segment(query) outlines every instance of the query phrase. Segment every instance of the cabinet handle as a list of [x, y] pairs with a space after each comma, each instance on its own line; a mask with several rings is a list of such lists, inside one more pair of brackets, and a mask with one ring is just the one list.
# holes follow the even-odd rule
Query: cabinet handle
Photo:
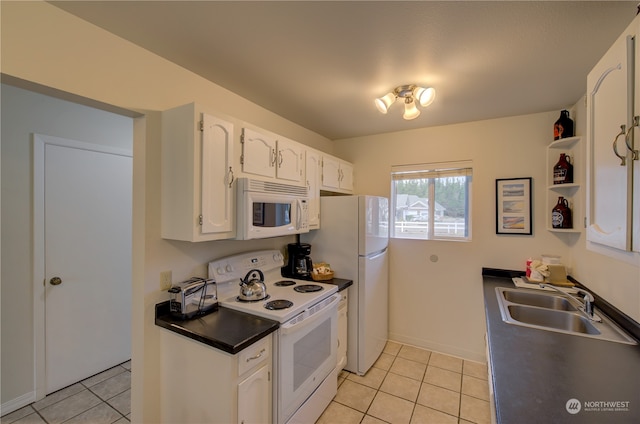
[[246, 361], [247, 363], [253, 360], [260, 359], [265, 352], [267, 350], [263, 348], [257, 355], [247, 358]]
[[620, 166], [625, 166], [626, 164], [626, 157], [619, 154], [617, 148], [617, 142], [618, 138], [622, 135], [625, 135], [626, 126], [625, 125], [621, 125], [620, 127], [621, 129], [620, 133], [617, 134], [613, 142], [613, 151], [616, 156], [621, 160], [621, 162]]
[[275, 148], [271, 150], [271, 155], [270, 166], [271, 166], [275, 167], [277, 160], [277, 155], [276, 150]]
[[235, 180], [233, 170], [232, 172], [232, 167], [229, 167], [228, 176], [229, 184], [229, 188], [231, 188], [234, 181]]
[[278, 151], [278, 167], [282, 167], [281, 166], [283, 162], [283, 158], [282, 151]]
[[630, 145], [629, 140], [629, 136], [630, 136], [632, 132], [634, 127], [636, 127], [640, 126], [640, 116], [634, 116], [632, 125], [631, 126], [627, 131], [625, 137], [625, 143], [627, 147], [627, 148], [632, 154], [632, 160], [638, 160], [638, 150], [634, 150], [632, 145]]

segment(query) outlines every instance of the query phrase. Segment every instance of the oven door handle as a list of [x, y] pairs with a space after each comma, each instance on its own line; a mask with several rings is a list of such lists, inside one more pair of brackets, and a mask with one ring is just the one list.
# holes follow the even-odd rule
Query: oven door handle
[[318, 321], [325, 318], [330, 311], [330, 309], [335, 309], [337, 315], [338, 300], [342, 297], [336, 293], [329, 298], [330, 302], [319, 311], [316, 312], [312, 315], [301, 320], [297, 317], [292, 318], [291, 320], [281, 325], [281, 334], [286, 335], [291, 333], [294, 331], [298, 331], [312, 325]]

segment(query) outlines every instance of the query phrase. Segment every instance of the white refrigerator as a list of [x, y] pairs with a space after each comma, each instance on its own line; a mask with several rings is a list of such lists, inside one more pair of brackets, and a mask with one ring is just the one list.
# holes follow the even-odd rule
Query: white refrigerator
[[388, 265], [389, 205], [387, 198], [372, 196], [359, 195], [357, 196], [330, 196], [321, 198], [320, 221], [320, 228], [301, 235], [301, 240], [311, 244], [311, 257], [314, 262], [327, 262], [335, 272], [335, 277], [353, 280], [353, 284], [348, 290], [348, 299], [347, 362], [345, 369], [363, 376], [378, 358], [385, 346], [388, 335]]

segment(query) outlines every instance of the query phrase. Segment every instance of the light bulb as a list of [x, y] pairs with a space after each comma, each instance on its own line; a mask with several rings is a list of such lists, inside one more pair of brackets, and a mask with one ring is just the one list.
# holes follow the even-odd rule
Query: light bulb
[[427, 88], [417, 87], [414, 93], [415, 97], [421, 106], [425, 107], [430, 105], [434, 101], [435, 97], [435, 89], [431, 87]]
[[402, 117], [406, 120], [411, 120], [416, 118], [420, 115], [420, 111], [417, 108], [413, 99], [411, 98], [410, 98], [406, 100], [405, 105], [405, 111]]
[[375, 99], [375, 104], [378, 109], [381, 113], [386, 114], [388, 110], [389, 107], [395, 102], [396, 98], [394, 93], [391, 92], [380, 98]]

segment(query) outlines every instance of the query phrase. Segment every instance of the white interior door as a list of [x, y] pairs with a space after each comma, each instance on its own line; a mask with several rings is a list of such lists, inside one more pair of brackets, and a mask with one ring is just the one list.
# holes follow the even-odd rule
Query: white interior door
[[47, 394], [130, 359], [131, 345], [131, 234], [132, 206], [132, 157], [103, 150], [99, 146], [44, 136], [36, 136], [36, 142], [43, 140], [44, 184], [44, 246], [45, 350], [46, 390]]

